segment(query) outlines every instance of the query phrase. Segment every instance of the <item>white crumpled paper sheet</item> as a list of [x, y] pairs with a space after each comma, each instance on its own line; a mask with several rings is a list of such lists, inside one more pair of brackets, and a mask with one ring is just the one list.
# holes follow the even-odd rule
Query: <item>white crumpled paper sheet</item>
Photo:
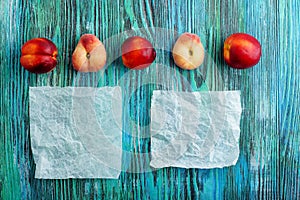
[[118, 178], [121, 171], [122, 141], [122, 120], [121, 122], [122, 106], [121, 91], [120, 87], [106, 87], [100, 88], [78, 87], [30, 87], [30, 128], [31, 144], [34, 160], [36, 164], [35, 178], [52, 179], [81, 178]]
[[151, 111], [151, 160], [150, 165], [155, 168], [171, 167], [192, 168], [221, 168], [227, 166], [235, 165], [238, 159], [239, 153], [240, 118], [242, 110], [240, 100], [240, 91], [224, 91], [220, 92], [216, 91], [208, 92], [192, 92], [154, 91], [152, 98]]

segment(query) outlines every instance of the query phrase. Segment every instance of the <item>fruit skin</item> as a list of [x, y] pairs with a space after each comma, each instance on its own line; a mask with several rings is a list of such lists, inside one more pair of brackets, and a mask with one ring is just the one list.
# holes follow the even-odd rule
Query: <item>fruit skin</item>
[[187, 70], [192, 70], [197, 68], [203, 63], [205, 55], [203, 46], [198, 35], [190, 33], [185, 32], [179, 37], [174, 45], [172, 52], [173, 58], [176, 65], [181, 68]]
[[259, 62], [261, 55], [261, 46], [258, 40], [252, 36], [248, 34], [244, 33], [234, 33], [227, 38], [224, 43], [224, 50], [223, 54], [225, 62], [231, 67], [233, 68], [240, 69], [244, 69], [249, 68], [255, 65]]
[[20, 62], [23, 67], [27, 70], [31, 72], [39, 74], [44, 73], [50, 72], [51, 71], [56, 67], [57, 63], [57, 56], [58, 52], [57, 48], [53, 42], [45, 38], [35, 38], [28, 41], [22, 46], [21, 51], [21, 55]]
[[122, 58], [123, 64], [127, 67], [131, 69], [138, 70], [146, 68], [151, 65], [151, 63], [155, 60], [156, 56], [156, 52], [151, 43], [146, 39], [142, 37], [138, 36], [133, 36], [124, 41], [121, 48], [122, 52]]
[[85, 34], [81, 36], [75, 49], [72, 56], [72, 63], [75, 70], [82, 72], [95, 72], [99, 70], [105, 66], [107, 57], [105, 48], [101, 41], [94, 35], [92, 34]]

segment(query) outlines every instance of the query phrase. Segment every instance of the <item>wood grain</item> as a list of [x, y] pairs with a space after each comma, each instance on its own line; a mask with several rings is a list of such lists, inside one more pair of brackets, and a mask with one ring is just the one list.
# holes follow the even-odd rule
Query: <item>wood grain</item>
[[[0, 199], [300, 199], [300, 85], [300, 61], [299, 57], [300, 41], [300, 2], [296, 0], [241, 0], [230, 0], [198, 1], [194, 0], [142, 1], [78, 1], [2, 0], [0, 12], [2, 18], [1, 22], [0, 53], [1, 70], [0, 89], [1, 96], [0, 103], [0, 129], [1, 133], [0, 148]], [[128, 103], [124, 104], [123, 129], [124, 150], [136, 153], [148, 152], [150, 143], [149, 138], [139, 137], [148, 133], [150, 98], [152, 90], [162, 86], [156, 85], [160, 81], [165, 81], [166, 86], [178, 90], [241, 90], [243, 111], [241, 122], [240, 155], [237, 165], [227, 168], [210, 170], [169, 168], [143, 173], [123, 172], [118, 180], [89, 179], [43, 180], [34, 179], [35, 166], [30, 146], [28, 103], [28, 94], [29, 86], [75, 86], [79, 84], [87, 86], [121, 85], [133, 94], [124, 92], [124, 97]], [[128, 76], [132, 81], [122, 78], [129, 73], [119, 58], [113, 61], [102, 75], [80, 75], [72, 69], [71, 56], [77, 42], [82, 34], [89, 33], [97, 35], [102, 41], [129, 30], [153, 40], [156, 33], [154, 27], [162, 28], [180, 33], [191, 32], [199, 34], [206, 50], [206, 59], [204, 65], [206, 69], [205, 84], [202, 79], [203, 71], [199, 70], [188, 72], [176, 68], [168, 52], [159, 51], [156, 61], [170, 68], [162, 71], [158, 66], [153, 66], [153, 70], [156, 75], [153, 79], [154, 84], [143, 85], [143, 76], [150, 72], [134, 72]], [[236, 70], [228, 68], [222, 58], [222, 44], [226, 37], [235, 32], [246, 32], [255, 36], [262, 44], [262, 57], [258, 66], [245, 70]], [[59, 52], [59, 64], [53, 72], [42, 75], [36, 75], [24, 70], [20, 65], [19, 60], [21, 46], [28, 40], [37, 37], [47, 37], [57, 45]], [[141, 170], [143, 164], [137, 160], [133, 160], [130, 170]], [[112, 46], [108, 47], [112, 53], [118, 50], [119, 41], [112, 39]], [[181, 84], [184, 77], [190, 84], [188, 88]], [[173, 83], [170, 77], [175, 77], [178, 82]], [[141, 129], [136, 124], [146, 127]]]

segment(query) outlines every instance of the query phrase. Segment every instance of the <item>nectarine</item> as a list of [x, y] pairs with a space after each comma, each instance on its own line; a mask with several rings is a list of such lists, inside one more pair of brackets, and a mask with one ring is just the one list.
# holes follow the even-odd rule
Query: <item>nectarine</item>
[[45, 38], [35, 38], [28, 41], [22, 46], [20, 62], [23, 67], [27, 70], [31, 72], [39, 74], [42, 73], [46, 73], [51, 71], [56, 67], [57, 63], [57, 56], [58, 52], [57, 48], [53, 42]]
[[259, 62], [261, 55], [261, 46], [258, 40], [252, 36], [248, 34], [244, 33], [236, 33], [231, 35], [225, 40], [224, 45], [224, 50], [223, 54], [225, 61], [230, 67], [238, 69], [242, 69], [249, 68], [255, 65]]
[[133, 36], [135, 37], [131, 37], [124, 41], [121, 48], [122, 52], [122, 60], [124, 65], [129, 68], [137, 70], [146, 68], [155, 60], [156, 56], [156, 52], [151, 43], [146, 39], [142, 37], [138, 36]]

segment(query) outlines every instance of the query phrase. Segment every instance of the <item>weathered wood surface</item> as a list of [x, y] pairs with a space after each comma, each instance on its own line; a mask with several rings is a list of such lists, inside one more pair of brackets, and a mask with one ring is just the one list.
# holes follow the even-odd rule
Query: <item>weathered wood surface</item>
[[[300, 44], [300, 2], [296, 0], [239, 0], [198, 1], [194, 0], [144, 1], [77, 1], [2, 0], [0, 4], [1, 23], [0, 78], [1, 107], [0, 130], [0, 199], [162, 199], [300, 199], [300, 132], [299, 128], [300, 108], [300, 60], [299, 56]], [[79, 37], [84, 33], [92, 33], [104, 40], [128, 30], [136, 30], [137, 35], [142, 33], [137, 28], [144, 28], [149, 37], [156, 35], [153, 26], [179, 32], [193, 32], [200, 35], [206, 50], [206, 85], [209, 90], [241, 90], [243, 111], [241, 122], [240, 157], [236, 166], [220, 169], [209, 170], [168, 168], [146, 173], [129, 173], [123, 172], [118, 180], [85, 179], [57, 180], [42, 180], [34, 179], [35, 166], [30, 148], [29, 132], [28, 95], [29, 86], [74, 86], [78, 77], [77, 73], [72, 69], [71, 56]], [[227, 36], [235, 32], [247, 32], [258, 38], [262, 45], [262, 57], [260, 63], [253, 68], [241, 71], [230, 69], [224, 64], [221, 55], [222, 43]], [[34, 37], [46, 37], [54, 41], [59, 50], [59, 64], [53, 72], [43, 75], [36, 75], [24, 70], [19, 64], [20, 50], [23, 43]], [[129, 134], [144, 134], [133, 124], [128, 122], [128, 115], [144, 126], [149, 122], [149, 90], [157, 87], [155, 83], [150, 86], [144, 86], [133, 95], [133, 101], [123, 105], [128, 111], [124, 116], [123, 125]], [[97, 81], [98, 86], [124, 84], [125, 88], [139, 88], [144, 72], [133, 72], [134, 80], [129, 83], [121, 78], [127, 71], [119, 58], [109, 65], [102, 77], [92, 76], [84, 77], [83, 83], [89, 85], [89, 81]], [[189, 72], [180, 70], [174, 66], [169, 54], [160, 52], [155, 62], [169, 66], [169, 71], [159, 70], [155, 65], [151, 66], [162, 80], [177, 90], [187, 90], [179, 84], [174, 84], [168, 76], [172, 73], [176, 78], [185, 77], [190, 84], [191, 90], [202, 90], [199, 77], [200, 70]], [[124, 149], [135, 152], [146, 151], [150, 140], [130, 137], [124, 132]], [[112, 49], [119, 48], [120, 44], [115, 44]]]

